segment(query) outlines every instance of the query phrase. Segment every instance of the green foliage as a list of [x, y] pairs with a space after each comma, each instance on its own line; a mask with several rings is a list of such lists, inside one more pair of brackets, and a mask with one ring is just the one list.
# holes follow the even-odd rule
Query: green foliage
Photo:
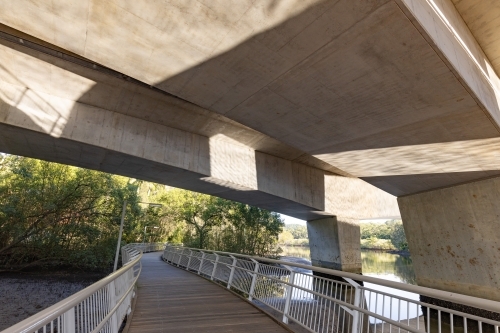
[[294, 238], [293, 234], [285, 228], [281, 234], [279, 236], [279, 244], [289, 244], [293, 242]]
[[307, 231], [307, 227], [303, 225], [295, 224], [289, 224], [284, 226], [283, 231], [279, 237], [279, 244], [284, 245], [301, 246], [305, 246], [309, 245], [309, 243]]
[[259, 208], [203, 194], [177, 189], [167, 189], [158, 192], [154, 200], [163, 204], [160, 222], [164, 238], [171, 242], [177, 242], [181, 240], [187, 246], [205, 249], [210, 249], [238, 253], [257, 255], [269, 255], [275, 253], [278, 236], [284, 224], [278, 214]]
[[402, 223], [398, 223], [393, 225], [392, 230], [393, 228], [393, 231], [391, 235], [391, 241], [392, 243], [397, 249], [402, 250], [407, 250], [409, 249], [406, 237]]
[[303, 225], [295, 224], [287, 224], [289, 225], [285, 225], [284, 230], [290, 232], [293, 236], [294, 239], [306, 239], [308, 238], [307, 227]]
[[[206, 195], [94, 171], [32, 159], [1, 154], [0, 159], [0, 270], [20, 269], [37, 266], [66, 266], [84, 269], [103, 270], [110, 267], [114, 258], [123, 202], [127, 201], [127, 206], [122, 240], [123, 244], [133, 242], [163, 242], [184, 243], [188, 246], [248, 254], [263, 255], [275, 254], [278, 236], [284, 224], [278, 214], [254, 207]], [[142, 201], [164, 204], [161, 208], [139, 206]]]
[[403, 250], [408, 250], [408, 246], [403, 226], [402, 221], [398, 220], [393, 220], [383, 223], [385, 224], [369, 223], [360, 223], [361, 239], [361, 248], [381, 249], [392, 250], [392, 249]]
[[[0, 171], [0, 266], [4, 269], [20, 269], [33, 266], [49, 266], [60, 265], [78, 267], [84, 269], [105, 269], [112, 260], [117, 237], [122, 202], [126, 198], [131, 204], [127, 218], [131, 220], [141, 212], [137, 204], [137, 187], [127, 182], [124, 178], [99, 172], [16, 156], [3, 156]], [[132, 231], [128, 230], [127, 238], [133, 238]]]
[[396, 249], [393, 245], [390, 240], [386, 239], [381, 239], [374, 237], [370, 237], [372, 238], [361, 239], [361, 244], [360, 244], [362, 249], [368, 249], [387, 250], [394, 250]]

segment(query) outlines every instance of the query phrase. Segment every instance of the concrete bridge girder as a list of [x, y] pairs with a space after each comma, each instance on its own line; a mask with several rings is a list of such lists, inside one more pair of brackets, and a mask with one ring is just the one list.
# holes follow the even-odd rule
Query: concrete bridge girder
[[[254, 150], [247, 142], [252, 142], [252, 135], [262, 142], [262, 135], [218, 117], [197, 114], [209, 120], [196, 127], [196, 119], [180, 116], [173, 121], [164, 119], [179, 113], [187, 113], [186, 109], [150, 92], [146, 88], [136, 87], [114, 78], [87, 70], [78, 66], [3, 40], [0, 46], [1, 69], [0, 100], [0, 118], [3, 128], [2, 151], [87, 167], [198, 191], [252, 204], [307, 220], [327, 215], [343, 214], [357, 218], [380, 216], [399, 216], [399, 211], [394, 197], [356, 178], [343, 177], [330, 172]], [[182, 130], [164, 125], [164, 121], [172, 124], [188, 122]], [[93, 152], [92, 161], [85, 161], [89, 156], [81, 151]], [[242, 134], [242, 142], [237, 141], [238, 134]]]

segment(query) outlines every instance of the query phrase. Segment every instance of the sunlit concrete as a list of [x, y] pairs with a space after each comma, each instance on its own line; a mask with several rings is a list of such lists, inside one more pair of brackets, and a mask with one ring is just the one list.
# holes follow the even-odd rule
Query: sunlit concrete
[[429, 192], [403, 197], [398, 199], [418, 284], [424, 286], [500, 301], [500, 208], [498, 204], [500, 195], [500, 177]]
[[[354, 218], [385, 216], [399, 216], [396, 198], [356, 178], [342, 176], [295, 161], [294, 157], [307, 161], [303, 153], [225, 118], [151, 90], [12, 43], [3, 41], [0, 46], [0, 59], [5, 59], [0, 65], [0, 120], [5, 127], [1, 132], [0, 151], [34, 157], [106, 171], [211, 194], [256, 205], [303, 219], [340, 214]], [[262, 151], [254, 150], [253, 145], [258, 145]]]
[[464, 20], [473, 36], [477, 41], [481, 48], [487, 56], [496, 72], [496, 73], [500, 73], [500, 3], [495, 0], [483, 0], [479, 1], [471, 0], [452, 0], [461, 18]]

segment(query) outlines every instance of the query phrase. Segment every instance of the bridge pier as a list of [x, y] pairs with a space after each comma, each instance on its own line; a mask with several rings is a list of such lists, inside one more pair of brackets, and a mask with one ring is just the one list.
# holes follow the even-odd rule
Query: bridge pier
[[361, 273], [360, 228], [358, 223], [353, 219], [335, 216], [309, 221], [307, 223], [311, 261], [314, 266], [332, 269], [355, 273]]
[[500, 178], [494, 178], [397, 198], [399, 205], [409, 246], [411, 252], [418, 285], [492, 300], [500, 301], [500, 188]]

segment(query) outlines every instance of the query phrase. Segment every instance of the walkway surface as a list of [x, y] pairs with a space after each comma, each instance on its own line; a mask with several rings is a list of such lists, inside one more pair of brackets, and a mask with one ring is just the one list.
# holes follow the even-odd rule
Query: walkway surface
[[167, 264], [160, 260], [161, 252], [145, 253], [142, 259], [142, 271], [138, 284], [138, 297], [129, 331], [131, 333], [167, 332], [289, 332], [266, 315], [245, 301], [211, 282], [193, 274]]

